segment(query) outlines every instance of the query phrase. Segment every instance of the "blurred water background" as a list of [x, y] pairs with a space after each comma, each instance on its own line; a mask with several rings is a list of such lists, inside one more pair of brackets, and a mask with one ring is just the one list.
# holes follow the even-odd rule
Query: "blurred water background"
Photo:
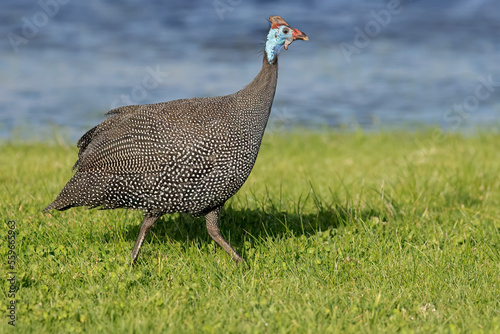
[[250, 82], [259, 71], [269, 15], [280, 15], [292, 25], [308, 34], [310, 42], [297, 41], [281, 54], [278, 86], [270, 124], [271, 129], [301, 126], [339, 128], [411, 128], [421, 124], [459, 131], [498, 124], [500, 114], [500, 0], [420, 0], [406, 1], [342, 0], [333, 1], [315, 0], [258, 1], [240, 0], [99, 1], [53, 0], [28, 1], [2, 0], [0, 15], [0, 139], [46, 139], [58, 132], [74, 142], [88, 129], [104, 119], [104, 113], [115, 106], [154, 103], [189, 97], [223, 95], [235, 92]]

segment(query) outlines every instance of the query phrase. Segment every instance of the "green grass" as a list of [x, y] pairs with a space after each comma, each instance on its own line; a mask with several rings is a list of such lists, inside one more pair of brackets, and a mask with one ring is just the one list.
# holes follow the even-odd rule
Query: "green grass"
[[[433, 131], [364, 133], [299, 133], [266, 135], [255, 168], [241, 191], [227, 203], [222, 213], [221, 231], [251, 265], [251, 270], [236, 266], [225, 252], [212, 242], [206, 232], [203, 219], [195, 219], [187, 215], [167, 215], [162, 218], [147, 238], [136, 267], [131, 267], [130, 254], [142, 220], [140, 212], [122, 210], [102, 211], [77, 208], [62, 212], [41, 213], [72, 175], [71, 168], [77, 158], [74, 145], [6, 143], [0, 144], [1, 215], [4, 226], [0, 231], [0, 259], [7, 272], [7, 220], [15, 220], [17, 227], [17, 313], [16, 332], [21, 333], [62, 333], [77, 332], [110, 333], [186, 332], [231, 333], [380, 333], [409, 332], [419, 333], [500, 332], [500, 161], [498, 157], [500, 136], [495, 130], [468, 136], [452, 134], [437, 137]], [[0, 294], [3, 311], [8, 306], [8, 283], [4, 278]], [[12, 332], [6, 317], [1, 317], [0, 332]]]

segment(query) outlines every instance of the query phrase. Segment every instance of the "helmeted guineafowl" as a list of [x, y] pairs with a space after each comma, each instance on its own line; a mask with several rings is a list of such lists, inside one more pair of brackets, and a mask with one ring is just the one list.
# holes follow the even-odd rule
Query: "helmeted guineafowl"
[[126, 106], [109, 111], [110, 117], [84, 134], [78, 142], [78, 159], [74, 166], [77, 171], [57, 197], [44, 211], [53, 209], [64, 210], [78, 206], [98, 207], [102, 209], [125, 208], [143, 210], [145, 217], [132, 253], [134, 264], [147, 232], [162, 215], [175, 212], [190, 213], [195, 216], [205, 216], [208, 233], [236, 262], [244, 261], [222, 236], [218, 226], [218, 219], [221, 208], [227, 200], [237, 192], [246, 180], [254, 165], [268, 119], [276, 89], [278, 66], [277, 57], [282, 48], [286, 49], [295, 39], [308, 40], [306, 34], [290, 27], [288, 23], [279, 16], [270, 16], [271, 27], [267, 37], [262, 68], [253, 81], [243, 89], [233, 94], [225, 96], [184, 99], [155, 104]]

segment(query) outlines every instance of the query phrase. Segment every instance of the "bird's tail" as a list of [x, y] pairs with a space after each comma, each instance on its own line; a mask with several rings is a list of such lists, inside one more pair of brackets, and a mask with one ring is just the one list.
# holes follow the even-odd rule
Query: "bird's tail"
[[67, 185], [72, 181], [70, 180], [53, 202], [43, 209], [42, 212], [46, 212], [55, 209], [59, 211], [67, 210], [68, 209], [75, 206], [78, 206], [71, 195], [70, 197], [67, 191]]
[[[77, 172], [68, 182], [61, 191], [53, 202], [46, 207], [43, 211], [44, 212], [55, 209], [59, 211], [67, 210], [72, 207], [83, 206], [87, 206], [94, 207], [101, 204], [102, 198], [90, 196], [88, 194], [88, 189], [99, 189], [95, 183], [100, 180], [92, 175], [88, 175]], [[93, 192], [99, 194], [99, 191]]]
[[74, 205], [62, 203], [61, 202], [57, 197], [53, 202], [43, 209], [42, 212], [46, 212], [55, 209], [59, 211], [67, 210], [68, 209], [74, 206]]

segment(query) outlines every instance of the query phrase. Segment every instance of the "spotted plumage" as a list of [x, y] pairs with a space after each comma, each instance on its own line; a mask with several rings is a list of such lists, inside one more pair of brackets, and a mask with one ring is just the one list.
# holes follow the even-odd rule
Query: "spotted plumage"
[[307, 35], [291, 27], [279, 16], [271, 16], [271, 29], [267, 39], [262, 68], [256, 77], [248, 86], [233, 94], [225, 96], [184, 99], [155, 104], [126, 106], [107, 112], [110, 117], [84, 134], [77, 144], [79, 150], [78, 159], [74, 166], [76, 172], [57, 197], [44, 211], [53, 209], [64, 210], [78, 206], [106, 209], [124, 208], [142, 210], [145, 218], [132, 254], [134, 263], [146, 235], [157, 219], [167, 213], [179, 212], [206, 217], [207, 229], [212, 238], [220, 245], [237, 261], [244, 261], [221, 236], [218, 226], [219, 212], [224, 203], [239, 190], [251, 172], [257, 156], [274, 97], [277, 80], [277, 55], [283, 46], [287, 47], [295, 39], [307, 40]]

